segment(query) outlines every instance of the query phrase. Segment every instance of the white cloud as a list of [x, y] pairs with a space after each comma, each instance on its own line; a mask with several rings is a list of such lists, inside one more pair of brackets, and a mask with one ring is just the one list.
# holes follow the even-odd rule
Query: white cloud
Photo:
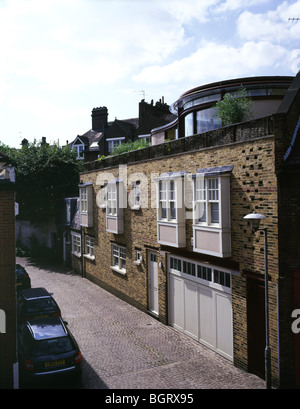
[[296, 17], [300, 16], [300, 2], [299, 0], [289, 6], [287, 2], [284, 2], [276, 8], [276, 10], [269, 11], [265, 13], [254, 13], [246, 11], [239, 16], [237, 27], [238, 33], [241, 38], [248, 40], [266, 40], [274, 42], [290, 42], [294, 40], [299, 40], [300, 36], [300, 24], [296, 24], [289, 20], [290, 17]]
[[[74, 130], [76, 119], [85, 117], [85, 123], [76, 134], [90, 126], [89, 113], [93, 106], [107, 105], [113, 117], [124, 118], [136, 115], [139, 101], [142, 96], [136, 91], [145, 90], [147, 98], [168, 97], [168, 103], [174, 102], [180, 92], [207, 82], [242, 76], [261, 75], [289, 75], [298, 71], [300, 63], [300, 54], [298, 40], [300, 36], [300, 23], [289, 22], [287, 18], [300, 16], [300, 0], [279, 1], [275, 3], [269, 0], [144, 0], [8, 0], [4, 3], [0, 0], [0, 35], [2, 39], [0, 46], [0, 123], [2, 135], [6, 135], [5, 125], [10, 133], [14, 115], [17, 107], [22, 129], [30, 135], [31, 127], [48, 125], [47, 134], [55, 134], [55, 129], [66, 129], [64, 139], [71, 139], [68, 129]], [[50, 124], [46, 119], [45, 112], [53, 119]], [[124, 90], [130, 90], [131, 94], [126, 94]]]
[[94, 83], [116, 82], [137, 67], [150, 63], [160, 63], [188, 43], [183, 27], [174, 17], [166, 19], [165, 11], [159, 7], [154, 14], [151, 2], [121, 1], [55, 0], [41, 2], [37, 0], [17, 0], [9, 3], [7, 8], [0, 10], [0, 36], [8, 40], [0, 45], [0, 76], [14, 74], [20, 77], [35, 79], [37, 88], [50, 89], [68, 89], [72, 87], [79, 88]]
[[171, 78], [174, 83], [184, 81], [198, 85], [206, 81], [217, 80], [244, 76], [258, 75], [259, 71], [269, 66], [281, 68], [288, 63], [297, 69], [297, 61], [299, 61], [299, 51], [288, 52], [286, 49], [279, 45], [273, 45], [272, 43], [264, 41], [265, 42], [247, 42], [241, 47], [236, 48], [232, 46], [210, 42], [203, 43], [198, 50], [188, 57], [163, 66], [155, 65], [143, 69], [139, 74], [134, 77], [135, 81], [146, 83], [158, 83], [165, 84], [169, 82]]
[[256, 5], [261, 5], [264, 3], [268, 2], [270, 0], [247, 0], [247, 2], [244, 1], [246, 0], [226, 0], [225, 2], [221, 1], [218, 5], [217, 10], [220, 13], [228, 12], [229, 11], [233, 11], [241, 9], [249, 8]]
[[186, 24], [192, 20], [192, 19], [196, 19], [200, 22], [205, 22], [209, 17], [209, 12], [212, 6], [214, 6], [220, 2], [220, 0], [197, 0], [193, 1], [177, 0], [165, 0], [159, 2], [159, 6], [171, 15], [178, 21], [182, 24]]

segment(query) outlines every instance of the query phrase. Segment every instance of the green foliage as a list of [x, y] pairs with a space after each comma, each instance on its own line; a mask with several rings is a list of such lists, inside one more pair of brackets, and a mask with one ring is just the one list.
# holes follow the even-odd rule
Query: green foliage
[[131, 151], [137, 150], [148, 146], [151, 145], [144, 140], [136, 140], [134, 141], [130, 141], [126, 143], [120, 145], [115, 148], [111, 154], [113, 155], [117, 155]]
[[215, 107], [216, 111], [216, 116], [220, 118], [223, 126], [229, 125], [247, 120], [251, 117], [252, 101], [247, 95], [247, 91], [242, 87], [239, 92], [235, 96], [231, 94], [225, 94], [223, 100], [217, 102]]
[[30, 221], [34, 224], [47, 221], [59, 217], [63, 198], [78, 194], [79, 172], [82, 171], [82, 163], [76, 159], [76, 153], [67, 147], [61, 147], [57, 144], [50, 145], [35, 142], [24, 145], [21, 149], [10, 148], [5, 152], [9, 157], [13, 166], [15, 167], [16, 179], [16, 200], [19, 204], [20, 213], [19, 218]]
[[9, 153], [11, 149], [9, 146], [4, 144], [0, 141], [0, 152], [6, 155], [9, 155]]

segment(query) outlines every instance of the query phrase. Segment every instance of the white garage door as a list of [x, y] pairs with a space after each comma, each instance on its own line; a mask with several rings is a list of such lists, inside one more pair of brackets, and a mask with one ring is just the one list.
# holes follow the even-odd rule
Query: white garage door
[[212, 266], [199, 264], [193, 261], [172, 256], [169, 257], [169, 324], [231, 360], [233, 359], [233, 343], [231, 289], [231, 274], [227, 271], [222, 271]]

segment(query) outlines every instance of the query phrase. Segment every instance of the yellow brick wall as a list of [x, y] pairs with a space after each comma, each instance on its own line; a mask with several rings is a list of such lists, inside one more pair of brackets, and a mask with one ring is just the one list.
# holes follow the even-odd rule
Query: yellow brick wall
[[[246, 142], [211, 148], [130, 164], [123, 168], [115, 167], [83, 173], [81, 177], [81, 182], [94, 182], [94, 227], [84, 231], [95, 237], [95, 261], [84, 260], [87, 277], [145, 311], [147, 310], [147, 249], [162, 250], [157, 241], [157, 221], [156, 208], [151, 208], [151, 194], [155, 194], [155, 183], [151, 185], [151, 176], [165, 172], [186, 171], [193, 174], [200, 168], [230, 165], [234, 165], [231, 177], [231, 201], [232, 261], [239, 263], [240, 276], [233, 277], [232, 292], [235, 363], [239, 366], [247, 369], [247, 327], [246, 282], [245, 273], [249, 271], [264, 274], [264, 239], [260, 232], [253, 234], [243, 217], [254, 210], [266, 215], [265, 225], [269, 231], [269, 273], [272, 278], [270, 285], [270, 327], [271, 345], [274, 358], [273, 370], [276, 377], [277, 369], [277, 342], [276, 285], [278, 277], [277, 210], [277, 184], [274, 166], [274, 139], [273, 135]], [[97, 207], [96, 200], [100, 187], [97, 183], [97, 178], [107, 171], [116, 178], [123, 177], [127, 170], [127, 179], [134, 173], [140, 173], [147, 176], [149, 207], [136, 211], [128, 208], [124, 210], [124, 234], [116, 235], [106, 232], [105, 222], [106, 212]], [[158, 268], [159, 278], [159, 319], [167, 324], [167, 267], [165, 254], [158, 253], [158, 262], [162, 262], [162, 268]], [[126, 246], [126, 277], [111, 271], [111, 242]], [[191, 241], [192, 233], [192, 220], [186, 220], [186, 249], [192, 253]], [[140, 266], [134, 265], [136, 247], [142, 250], [143, 262]], [[127, 192], [131, 191], [130, 185]]]

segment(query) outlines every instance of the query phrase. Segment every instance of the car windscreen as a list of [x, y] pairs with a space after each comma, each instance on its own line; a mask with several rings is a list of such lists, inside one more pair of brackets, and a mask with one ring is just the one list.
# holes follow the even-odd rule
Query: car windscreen
[[53, 311], [53, 309], [57, 309], [57, 307], [55, 301], [51, 298], [44, 298], [46, 299], [33, 300], [25, 303], [23, 311], [29, 313], [29, 314], [34, 313], [38, 313], [42, 312]]
[[61, 338], [48, 339], [36, 341], [33, 348], [32, 353], [33, 356], [38, 357], [50, 355], [62, 354], [68, 352], [72, 351], [74, 348], [70, 338], [68, 337], [59, 337]]

